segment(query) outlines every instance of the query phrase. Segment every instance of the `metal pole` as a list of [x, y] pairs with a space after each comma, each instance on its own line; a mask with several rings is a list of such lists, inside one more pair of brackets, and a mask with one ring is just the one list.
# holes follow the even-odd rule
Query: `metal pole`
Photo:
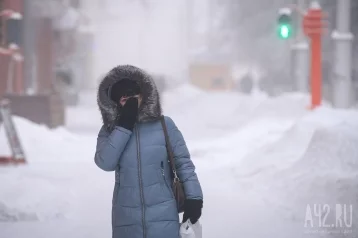
[[208, 13], [207, 17], [208, 23], [208, 51], [209, 51], [211, 56], [215, 57], [215, 53], [216, 53], [214, 45], [214, 36], [215, 36], [213, 24], [214, 14], [214, 0], [210, 0], [206, 3], [208, 4]]
[[23, 20], [24, 27], [23, 29], [24, 33], [24, 56], [26, 60], [24, 62], [24, 69], [25, 93], [31, 94], [36, 93], [38, 88], [37, 81], [36, 71], [35, 42], [35, 34], [36, 27], [34, 21], [34, 7], [30, 0], [24, 0], [24, 22]]
[[[309, 45], [305, 36], [302, 30], [302, 26], [301, 25], [303, 18], [301, 14], [297, 14], [297, 23], [296, 27], [297, 31], [296, 39], [291, 47], [291, 49], [293, 56], [293, 66], [294, 88], [296, 91], [303, 92], [307, 92], [309, 87], [308, 73], [309, 51]], [[297, 0], [297, 7], [300, 9], [306, 9], [307, 5], [305, 0]]]
[[332, 32], [332, 37], [335, 42], [335, 60], [333, 78], [333, 106], [339, 108], [347, 108], [351, 107], [353, 103], [352, 76], [352, 42], [354, 37], [350, 30], [351, 0], [338, 0], [337, 3], [337, 13], [336, 30]]
[[193, 8], [194, 0], [186, 0], [186, 40], [187, 44], [186, 45], [186, 54], [187, 66], [186, 77], [186, 81], [190, 81], [190, 72], [191, 58], [191, 54], [193, 38], [193, 29], [195, 29], [196, 28], [192, 25], [193, 23]]
[[139, 62], [139, 67], [145, 68], [147, 66], [146, 63], [146, 54], [145, 50], [147, 38], [146, 29], [147, 25], [145, 24], [149, 24], [148, 18], [148, 14], [149, 14], [146, 7], [147, 7], [145, 3], [143, 3], [143, 8], [142, 10], [144, 11], [142, 15], [142, 20], [141, 18], [142, 23], [139, 30]]

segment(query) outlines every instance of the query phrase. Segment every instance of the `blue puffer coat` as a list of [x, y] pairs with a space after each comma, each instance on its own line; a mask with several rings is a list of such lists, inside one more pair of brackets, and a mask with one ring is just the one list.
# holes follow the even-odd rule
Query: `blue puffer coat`
[[[179, 238], [179, 218], [175, 200], [171, 188], [172, 180], [165, 143], [164, 131], [160, 122], [161, 110], [158, 93], [150, 76], [136, 67], [130, 66], [119, 66], [110, 72], [100, 84], [98, 96], [98, 104], [101, 111], [104, 124], [99, 132], [95, 157], [95, 162], [97, 166], [106, 171], [115, 171], [115, 183], [113, 197], [112, 218], [113, 238]], [[120, 127], [115, 126], [113, 118], [117, 117], [114, 103], [110, 101], [108, 90], [112, 84], [123, 78], [131, 78], [139, 83], [143, 100], [139, 112], [139, 117], [133, 132]], [[175, 158], [177, 173], [184, 186], [186, 197], [190, 199], [203, 199], [202, 191], [195, 170], [194, 166], [182, 135], [171, 118], [165, 117], [169, 136]]]

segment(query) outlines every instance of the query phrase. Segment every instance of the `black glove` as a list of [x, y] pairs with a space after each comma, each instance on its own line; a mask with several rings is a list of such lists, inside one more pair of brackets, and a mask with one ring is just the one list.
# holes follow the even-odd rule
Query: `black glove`
[[136, 121], [138, 113], [138, 99], [136, 98], [129, 98], [124, 105], [124, 106], [119, 109], [120, 110], [120, 114], [118, 119], [117, 120], [117, 126], [118, 126], [122, 127], [131, 131], [133, 131], [134, 125]]
[[198, 221], [201, 216], [203, 204], [203, 200], [188, 199], [186, 201], [185, 199], [184, 207], [183, 222], [185, 222], [189, 219], [192, 224], [194, 224]]

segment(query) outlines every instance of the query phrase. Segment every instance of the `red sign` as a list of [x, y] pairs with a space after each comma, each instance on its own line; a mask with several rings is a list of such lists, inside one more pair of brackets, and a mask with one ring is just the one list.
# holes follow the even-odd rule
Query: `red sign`
[[323, 34], [326, 27], [326, 25], [324, 21], [322, 20], [325, 18], [325, 14], [323, 13], [321, 9], [309, 9], [307, 13], [305, 15], [303, 21], [303, 26], [304, 32], [307, 36], [311, 37], [314, 35], [321, 35]]

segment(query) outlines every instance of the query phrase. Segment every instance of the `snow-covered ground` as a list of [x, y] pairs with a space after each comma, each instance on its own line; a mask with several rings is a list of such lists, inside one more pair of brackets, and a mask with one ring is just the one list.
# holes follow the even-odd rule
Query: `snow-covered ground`
[[[334, 110], [326, 106], [312, 112], [306, 109], [310, 100], [306, 95], [290, 94], [271, 99], [263, 95], [245, 96], [234, 93], [209, 93], [201, 91], [188, 85], [176, 89], [162, 96], [165, 114], [174, 119], [186, 138], [204, 190], [204, 209], [202, 219], [204, 238], [230, 238], [243, 237], [250, 238], [273, 237], [277, 238], [328, 237], [357, 237], [358, 216], [354, 213], [358, 206], [358, 111]], [[86, 238], [111, 237], [110, 213], [114, 174], [102, 171], [95, 166], [93, 159], [97, 133], [101, 122], [94, 93], [83, 93], [81, 106], [68, 109], [68, 127], [51, 130], [20, 118], [14, 119], [28, 158], [28, 165], [16, 167], [0, 167], [0, 238]], [[314, 204], [329, 205], [330, 210], [325, 223], [332, 225], [336, 204], [353, 205], [353, 223], [351, 227], [329, 228], [319, 227], [317, 213], [312, 212], [314, 228], [305, 228], [307, 205], [313, 210]], [[9, 153], [2, 127], [0, 133], [0, 153]], [[348, 210], [346, 215], [349, 223], [350, 214]]]

